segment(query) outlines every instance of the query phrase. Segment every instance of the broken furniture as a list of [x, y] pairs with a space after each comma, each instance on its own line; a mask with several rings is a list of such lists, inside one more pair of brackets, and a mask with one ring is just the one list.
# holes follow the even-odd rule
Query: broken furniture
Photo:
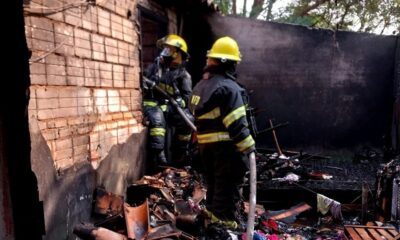
[[381, 240], [385, 239], [390, 240], [396, 240], [400, 239], [400, 235], [398, 231], [397, 231], [395, 227], [386, 227], [359, 225], [346, 225], [344, 226], [345, 230], [345, 233], [349, 240]]

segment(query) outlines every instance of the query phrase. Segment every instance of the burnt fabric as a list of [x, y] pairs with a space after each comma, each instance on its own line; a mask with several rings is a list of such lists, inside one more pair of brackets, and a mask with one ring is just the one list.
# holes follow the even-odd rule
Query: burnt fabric
[[333, 218], [338, 219], [342, 219], [341, 204], [341, 203], [327, 197], [321, 194], [317, 194], [317, 205], [318, 211], [322, 213], [324, 216], [329, 210], [331, 213]]

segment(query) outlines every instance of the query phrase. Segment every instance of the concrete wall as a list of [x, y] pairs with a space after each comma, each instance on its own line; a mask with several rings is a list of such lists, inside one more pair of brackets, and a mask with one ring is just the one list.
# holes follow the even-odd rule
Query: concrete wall
[[[38, 180], [39, 198], [43, 201], [46, 232], [44, 239], [75, 239], [71, 229], [79, 222], [88, 221], [90, 217], [93, 192], [96, 186], [104, 186], [106, 190], [124, 196], [126, 184], [139, 178], [143, 173], [146, 129], [142, 125], [140, 77], [140, 32], [137, 6], [138, 0], [113, 0], [99, 1], [95, 4], [82, 3], [77, 5], [75, 0], [59, 1], [49, 1], [33, 0], [28, 2], [25, 11], [25, 30], [28, 46], [32, 53], [30, 60], [30, 78], [29, 125], [32, 142], [31, 160], [33, 169]], [[174, 13], [161, 8], [155, 3], [144, 0], [140, 0], [139, 4], [168, 18], [175, 18]], [[169, 29], [176, 29], [176, 20], [172, 19]]]
[[[275, 119], [276, 123], [289, 121], [290, 125], [283, 129], [278, 130], [278, 137], [284, 147], [302, 147], [337, 148], [368, 144], [383, 146], [383, 136], [389, 137], [392, 101], [396, 36], [377, 36], [377, 35], [317, 29], [309, 29], [305, 27], [230, 17], [221, 17], [213, 15], [208, 20], [215, 38], [227, 35], [234, 37], [238, 42], [244, 59], [238, 67], [239, 81], [255, 92], [251, 95], [251, 104], [264, 112], [258, 113], [257, 120], [259, 129], [270, 127], [266, 123], [269, 118]], [[270, 142], [271, 134], [267, 134], [256, 139], [259, 145], [273, 147]]]

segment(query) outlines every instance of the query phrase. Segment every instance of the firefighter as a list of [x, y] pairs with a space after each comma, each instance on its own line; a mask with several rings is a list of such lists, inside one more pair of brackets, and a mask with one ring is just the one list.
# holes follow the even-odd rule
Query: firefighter
[[[144, 110], [144, 116], [149, 126], [149, 139], [150, 155], [148, 164], [149, 168], [154, 170], [155, 165], [167, 165], [171, 163], [167, 158], [165, 153], [166, 147], [166, 139], [167, 123], [175, 128], [175, 133], [172, 140], [175, 144], [174, 153], [174, 157], [177, 162], [182, 161], [187, 153], [192, 131], [173, 107], [169, 105], [166, 97], [154, 90], [149, 86], [145, 86], [144, 101], [143, 100]], [[190, 116], [187, 106], [188, 99], [192, 91], [192, 83], [190, 74], [186, 71], [185, 66], [189, 56], [187, 45], [184, 39], [177, 35], [170, 34], [157, 41], [157, 47], [161, 49], [161, 53], [155, 60], [146, 70], [144, 75], [151, 80], [176, 100], [181, 108]]]
[[236, 228], [238, 219], [235, 213], [240, 198], [239, 187], [248, 168], [248, 155], [255, 150], [255, 142], [250, 132], [246, 115], [246, 92], [236, 81], [236, 65], [241, 59], [238, 45], [235, 40], [229, 37], [222, 37], [217, 40], [207, 54], [207, 63], [204, 69], [203, 79], [194, 87], [190, 102], [190, 111], [194, 116], [197, 129], [197, 137], [200, 156], [205, 169], [205, 177], [207, 184], [206, 210], [203, 212], [214, 222], [219, 222], [230, 228]]

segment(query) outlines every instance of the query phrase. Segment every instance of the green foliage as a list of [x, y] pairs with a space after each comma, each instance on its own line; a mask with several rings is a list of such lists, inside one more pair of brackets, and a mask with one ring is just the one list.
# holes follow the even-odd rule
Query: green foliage
[[279, 22], [296, 24], [313, 27], [327, 28], [335, 30], [346, 30], [384, 34], [399, 34], [400, 30], [400, 0], [293, 0], [278, 11], [272, 12], [273, 5], [280, 0], [254, 0], [251, 8], [245, 13], [236, 11], [232, 9], [238, 2], [243, 3], [243, 1], [235, 0], [214, 0], [219, 5], [222, 12], [228, 15], [238, 15]]
[[398, 34], [400, 27], [400, 0], [345, 0], [327, 1], [298, 0], [285, 7], [283, 17], [274, 20], [279, 22], [294, 23], [309, 26], [345, 30], [350, 30], [364, 32], [384, 33], [391, 34]]
[[232, 12], [232, 5], [230, 0], [214, 0], [214, 4], [215, 2], [219, 7], [222, 13], [224, 13], [226, 15], [230, 15]]

